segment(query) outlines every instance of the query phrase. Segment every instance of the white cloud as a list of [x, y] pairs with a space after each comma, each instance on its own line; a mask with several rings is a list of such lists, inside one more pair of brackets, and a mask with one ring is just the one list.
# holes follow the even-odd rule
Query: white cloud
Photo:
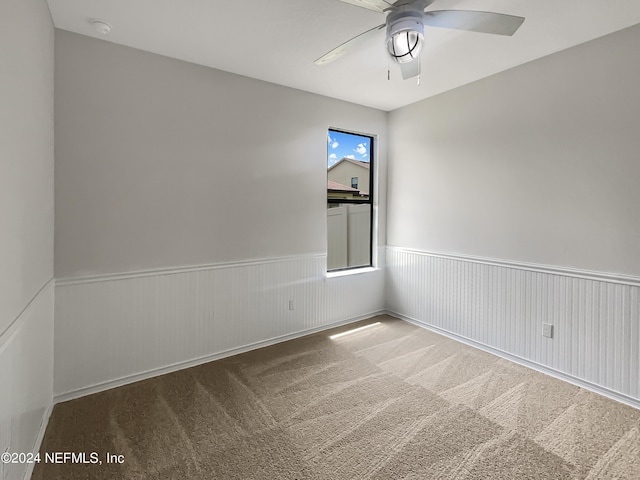
[[331, 143], [331, 147], [332, 149], [336, 149], [339, 145], [340, 144], [336, 141], [333, 141], [333, 143]]
[[331, 144], [333, 140], [332, 139], [330, 135], [328, 134], [327, 133], [328, 144]]
[[362, 156], [366, 156], [367, 152], [366, 146], [362, 143], [357, 146], [357, 148], [353, 150]]
[[337, 163], [337, 159], [333, 158], [335, 159], [330, 159], [328, 163], [329, 168], [330, 167]]
[[331, 153], [333, 154], [330, 154], [328, 158], [331, 159], [337, 159], [337, 157], [335, 153]]
[[351, 154], [350, 155], [346, 155], [346, 157], [344, 158], [355, 159], [355, 156]]

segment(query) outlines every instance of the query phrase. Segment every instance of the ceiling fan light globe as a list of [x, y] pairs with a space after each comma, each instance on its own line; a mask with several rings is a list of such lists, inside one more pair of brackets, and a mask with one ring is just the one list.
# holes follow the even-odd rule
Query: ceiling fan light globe
[[386, 45], [389, 54], [397, 63], [407, 63], [412, 61], [419, 56], [422, 49], [423, 40], [423, 36], [422, 32], [415, 30], [404, 30], [396, 32], [388, 37]]
[[422, 48], [423, 41], [424, 27], [422, 22], [423, 16], [422, 12], [416, 11], [398, 11], [390, 14], [387, 19], [386, 45], [389, 55], [398, 63], [407, 63], [412, 61], [419, 56]]

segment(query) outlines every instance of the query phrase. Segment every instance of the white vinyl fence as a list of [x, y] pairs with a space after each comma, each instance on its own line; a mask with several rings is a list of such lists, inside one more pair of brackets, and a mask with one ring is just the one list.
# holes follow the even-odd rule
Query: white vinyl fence
[[370, 233], [371, 207], [368, 203], [362, 205], [341, 205], [327, 210], [328, 235], [328, 246], [327, 269], [331, 270], [349, 267], [370, 265]]

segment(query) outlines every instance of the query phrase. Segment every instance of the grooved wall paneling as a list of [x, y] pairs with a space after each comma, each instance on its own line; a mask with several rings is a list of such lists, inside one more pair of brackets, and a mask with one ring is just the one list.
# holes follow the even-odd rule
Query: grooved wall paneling
[[[62, 280], [56, 283], [55, 365], [55, 394], [68, 397], [91, 390], [97, 390], [176, 366], [220, 356], [276, 339], [314, 330], [382, 311], [384, 307], [384, 275], [382, 270], [334, 278], [325, 278], [326, 256], [317, 255], [129, 275], [97, 277], [92, 279]], [[289, 299], [294, 301], [294, 310], [289, 310]]]
[[[54, 287], [51, 279], [31, 301], [11, 327], [0, 336], [0, 452], [34, 452], [38, 450], [52, 404], [53, 390], [53, 331]], [[34, 465], [16, 463], [4, 464], [0, 461], [0, 480], [15, 480], [29, 478], [25, 475]]]
[[[387, 308], [393, 312], [515, 356], [633, 399], [640, 400], [640, 285], [632, 281], [579, 276], [569, 272], [549, 272], [451, 257], [393, 248], [387, 248]], [[553, 324], [553, 338], [542, 337], [542, 322]]]

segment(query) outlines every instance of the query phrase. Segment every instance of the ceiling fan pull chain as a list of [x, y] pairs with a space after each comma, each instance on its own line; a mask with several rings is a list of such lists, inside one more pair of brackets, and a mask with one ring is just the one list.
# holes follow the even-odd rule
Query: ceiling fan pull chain
[[388, 55], [386, 56], [387, 62], [387, 80], [390, 81], [390, 59]]

